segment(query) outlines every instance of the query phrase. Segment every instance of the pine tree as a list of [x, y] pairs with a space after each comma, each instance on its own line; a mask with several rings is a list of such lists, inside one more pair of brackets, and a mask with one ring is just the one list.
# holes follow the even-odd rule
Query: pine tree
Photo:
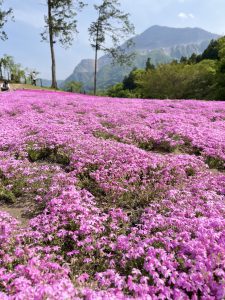
[[145, 69], [146, 71], [155, 69], [155, 67], [151, 62], [151, 58], [149, 57], [146, 62], [146, 66]]
[[73, 39], [74, 33], [78, 32], [77, 31], [77, 19], [76, 21], [77, 12], [81, 10], [85, 5], [83, 1], [65, 0], [47, 0], [48, 14], [45, 18], [45, 23], [46, 23], [44, 32], [41, 35], [43, 41], [49, 41], [51, 53], [52, 67], [52, 88], [57, 88], [56, 71], [56, 62], [55, 57], [54, 44], [58, 41], [60, 45], [66, 48], [71, 46]]
[[[126, 53], [126, 49], [119, 46], [122, 39], [127, 38], [130, 34], [134, 33], [134, 26], [130, 23], [129, 18], [129, 14], [123, 12], [120, 8], [120, 4], [118, 0], [102, 0], [102, 3], [99, 5], [93, 5], [97, 13], [97, 20], [91, 23], [89, 30], [90, 43], [95, 52], [94, 82], [94, 94], [96, 94], [97, 87], [98, 51], [102, 51], [112, 57], [114, 62], [118, 62], [120, 64], [129, 64], [134, 53]], [[128, 47], [131, 46], [132, 42], [130, 39], [126, 46]], [[110, 48], [107, 44], [111, 42], [113, 44]]]

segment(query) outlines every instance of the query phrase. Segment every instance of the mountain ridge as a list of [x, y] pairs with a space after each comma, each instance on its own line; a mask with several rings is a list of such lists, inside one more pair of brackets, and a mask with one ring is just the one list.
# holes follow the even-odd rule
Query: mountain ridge
[[[102, 89], [121, 81], [125, 75], [127, 75], [133, 67], [143, 68], [148, 57], [151, 57], [153, 63], [156, 65], [160, 63], [167, 63], [174, 59], [180, 59], [182, 55], [188, 57], [193, 53], [200, 54], [205, 50], [212, 39], [217, 39], [221, 36], [197, 27], [192, 28], [190, 27], [179, 28], [157, 25], [153, 25], [141, 33], [131, 38], [134, 42], [134, 46], [128, 51], [135, 51], [136, 57], [131, 67], [112, 66], [110, 63], [110, 59], [105, 55], [101, 56], [98, 61], [98, 78], [97, 82], [100, 89]], [[75, 81], [82, 82], [85, 90], [91, 90], [93, 85], [94, 60], [89, 58], [90, 59], [83, 59], [75, 68], [72, 74], [65, 79], [64, 84], [70, 81]], [[120, 46], [125, 47], [126, 42]]]

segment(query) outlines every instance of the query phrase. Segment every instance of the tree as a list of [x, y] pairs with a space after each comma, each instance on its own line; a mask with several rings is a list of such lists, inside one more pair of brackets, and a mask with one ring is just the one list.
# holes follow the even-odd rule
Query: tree
[[73, 33], [77, 32], [77, 21], [76, 19], [77, 11], [79, 11], [83, 8], [85, 4], [81, 1], [75, 0], [47, 0], [48, 14], [45, 18], [45, 23], [46, 23], [44, 31], [41, 35], [43, 41], [49, 41], [50, 45], [51, 56], [52, 66], [52, 88], [57, 88], [56, 73], [56, 62], [55, 57], [54, 44], [58, 41], [60, 45], [66, 48], [72, 45], [73, 37]]
[[128, 75], [124, 77], [123, 82], [124, 89], [132, 90], [136, 88], [135, 77], [135, 71], [137, 70], [136, 66]]
[[[113, 62], [117, 62], [120, 64], [129, 64], [134, 53], [126, 53], [126, 48], [132, 45], [132, 40], [130, 40], [126, 43], [126, 47], [120, 47], [121, 40], [127, 37], [134, 32], [134, 26], [130, 23], [129, 18], [129, 14], [123, 12], [120, 8], [120, 4], [118, 0], [102, 0], [102, 3], [99, 5], [93, 5], [97, 13], [97, 21], [92, 22], [88, 30], [90, 39], [91, 46], [95, 52], [94, 82], [94, 94], [96, 94], [97, 86], [98, 51], [102, 51], [106, 54], [111, 55]], [[112, 43], [111, 47], [105, 44]]]
[[216, 98], [219, 99], [225, 99], [225, 60], [225, 37], [223, 37], [218, 40], [218, 46], [217, 44], [218, 52], [218, 62], [217, 79], [217, 93]]
[[68, 82], [65, 86], [65, 91], [76, 93], [81, 93], [83, 89], [83, 84], [81, 82], [72, 81]]
[[0, 0], [0, 39], [4, 41], [5, 40], [7, 39], [7, 35], [3, 28], [4, 28], [4, 26], [7, 22], [10, 17], [13, 18], [12, 13], [12, 8], [6, 9], [8, 10], [3, 10], [2, 8], [3, 0]]
[[203, 59], [207, 59], [218, 60], [219, 58], [219, 40], [211, 40], [210, 44], [208, 46], [204, 51], [202, 54], [202, 61]]
[[4, 77], [8, 79], [9, 80], [11, 79], [12, 69], [15, 63], [13, 57], [9, 55], [5, 54], [4, 55], [2, 59], [1, 57], [1, 75], [4, 75], [1, 77]]
[[13, 64], [11, 70], [11, 80], [17, 83], [20, 83], [22, 79], [25, 80], [25, 71], [22, 67], [21, 64]]
[[185, 80], [184, 79], [183, 69], [184, 69], [183, 65], [173, 62], [169, 64], [162, 64], [158, 66], [155, 70], [148, 70], [143, 77], [139, 82], [139, 84], [142, 90], [144, 98], [157, 98], [164, 99], [168, 98], [172, 99], [177, 98], [182, 98], [182, 93], [184, 89]]
[[180, 63], [182, 63], [186, 64], [188, 60], [187, 57], [183, 56], [180, 58]]
[[123, 83], [117, 83], [117, 84], [109, 88], [108, 87], [107, 94], [107, 95], [111, 97], [128, 98], [132, 98], [133, 94], [129, 91], [130, 90], [124, 89]]
[[207, 59], [208, 60], [203, 60], [199, 63], [190, 65], [186, 65], [184, 69], [182, 70], [184, 81], [182, 92], [182, 98], [189, 99], [215, 99], [215, 93], [217, 89], [216, 86], [216, 78], [217, 64], [215, 60], [211, 60]]
[[147, 71], [153, 69], [155, 69], [155, 67], [151, 62], [151, 58], [149, 57], [146, 62], [146, 65], [145, 70]]

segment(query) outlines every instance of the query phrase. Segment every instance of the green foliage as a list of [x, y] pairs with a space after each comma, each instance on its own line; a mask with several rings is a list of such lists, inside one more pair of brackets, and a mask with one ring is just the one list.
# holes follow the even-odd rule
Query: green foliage
[[215, 157], [207, 157], [206, 162], [209, 166], [212, 169], [225, 170], [225, 168], [224, 161], [222, 159]]
[[194, 99], [217, 100], [225, 100], [225, 36], [215, 41], [212, 41], [202, 55], [197, 55], [193, 53], [190, 58], [185, 57], [181, 57], [180, 62], [175, 61], [165, 64], [161, 64], [154, 67], [151, 64], [151, 60], [149, 59], [146, 64], [145, 69], [133, 69], [128, 76], [125, 76], [122, 83], [116, 85], [108, 89], [107, 94], [113, 97], [120, 97], [133, 98], [140, 97], [144, 98], [175, 99]]
[[111, 87], [107, 90], [107, 95], [111, 96], [112, 97], [131, 98], [140, 98], [142, 95], [139, 82], [140, 82], [142, 78], [145, 73], [145, 71], [141, 69], [134, 68], [128, 75], [129, 76], [125, 76], [123, 82], [115, 85]]
[[160, 65], [154, 70], [148, 70], [146, 74], [140, 84], [142, 88], [144, 96], [148, 98], [182, 98], [181, 95], [183, 88], [183, 83], [184, 81], [182, 71], [184, 67], [180, 64], [174, 63], [170, 63], [172, 64]]
[[21, 65], [17, 63], [15, 63], [14, 59], [12, 56], [5, 54], [4, 55], [1, 59], [0, 57], [0, 78], [3, 79], [4, 77], [7, 78], [7, 79], [17, 83], [20, 83], [23, 78], [24, 80], [26, 76], [25, 73], [25, 69], [23, 69]]
[[144, 98], [175, 99], [186, 99], [190, 98], [195, 99], [210, 99], [214, 96], [216, 88], [215, 80], [216, 80], [217, 65], [216, 61], [210, 60], [204, 60], [199, 63], [194, 63], [195, 57], [196, 56], [192, 56], [193, 64], [185, 63], [183, 58], [181, 63], [173, 62], [169, 64], [164, 64], [160, 65], [155, 69], [149, 69], [146, 73], [142, 73], [136, 81], [136, 83]]
[[109, 139], [110, 140], [114, 140], [119, 142], [121, 141], [120, 138], [108, 132], [98, 130], [93, 133], [93, 134], [95, 137], [107, 140]]
[[34, 147], [29, 147], [28, 150], [28, 157], [31, 162], [42, 161], [47, 161], [51, 163], [56, 163], [64, 166], [68, 166], [70, 162], [69, 156], [61, 149], [55, 148], [53, 149], [46, 147], [38, 149], [32, 148]]
[[10, 191], [6, 190], [5, 188], [0, 185], [0, 202], [2, 201], [8, 204], [12, 204], [15, 203], [16, 199], [15, 195]]
[[[122, 57], [126, 58], [124, 52], [122, 56], [122, 49], [118, 48], [120, 44], [121, 38], [126, 38], [129, 34], [134, 33], [134, 26], [130, 23], [129, 18], [129, 14], [124, 13], [120, 9], [118, 0], [103, 0], [100, 5], [93, 5], [98, 14], [98, 17], [96, 21], [92, 22], [89, 28], [89, 33], [91, 45], [96, 51], [101, 50], [107, 53], [112, 55], [112, 57], [121, 60]], [[106, 37], [108, 34], [113, 44], [113, 47], [106, 47]]]
[[83, 84], [81, 82], [71, 81], [67, 83], [66, 84], [64, 90], [70, 92], [77, 93], [81, 93], [83, 89]]
[[127, 98], [131, 98], [135, 95], [128, 90], [125, 90], [124, 87], [123, 83], [118, 83], [107, 90], [107, 95], [111, 97]]
[[220, 40], [212, 40], [209, 45], [202, 54], [201, 56], [202, 60], [206, 59], [217, 60], [219, 59], [219, 51], [218, 47], [220, 42], [218, 41]]
[[[123, 12], [120, 8], [120, 4], [118, 0], [102, 0], [100, 5], [94, 5], [98, 17], [95, 21], [91, 23], [88, 30], [91, 46], [95, 51], [95, 60], [94, 83], [94, 94], [96, 94], [97, 86], [97, 65], [98, 51], [102, 50], [106, 54], [111, 56], [113, 60], [113, 64], [115, 61], [121, 65], [130, 65], [134, 56], [133, 53], [127, 52], [125, 48], [129, 48], [133, 44], [131, 39], [126, 43], [126, 47], [120, 47], [121, 40], [125, 38], [134, 33], [134, 28], [133, 24], [129, 20], [129, 14]], [[110, 40], [112, 46], [107, 46], [109, 43]]]
[[4, 28], [4, 24], [5, 25], [11, 16], [12, 19], [12, 8], [6, 9], [8, 10], [3, 10], [2, 8], [3, 0], [0, 0], [0, 40], [4, 40], [3, 41], [7, 39], [8, 38], [6, 33], [3, 28]]
[[149, 56], [146, 62], [145, 70], [147, 71], [152, 69], [156, 69], [155, 68], [154, 64], [151, 63], [151, 59]]
[[59, 41], [62, 46], [66, 47], [72, 44], [74, 32], [77, 32], [77, 23], [76, 18], [77, 12], [85, 6], [84, 1], [62, 0], [46, 0], [49, 10], [50, 14], [47, 16], [45, 16], [45, 29], [41, 35], [43, 40], [48, 40], [48, 35], [51, 30], [54, 40], [53, 42]]
[[123, 83], [124, 89], [133, 90], [136, 88], [137, 88], [136, 79], [135, 81], [136, 77], [136, 72], [137, 68], [134, 68], [129, 74], [129, 75], [124, 77]]
[[48, 14], [45, 18], [45, 26], [44, 30], [41, 35], [43, 41], [49, 41], [50, 45], [52, 66], [52, 83], [51, 87], [57, 89], [56, 70], [56, 62], [54, 48], [54, 44], [58, 41], [62, 46], [66, 48], [72, 45], [73, 40], [74, 36], [74, 32], [77, 32], [77, 21], [76, 19], [77, 11], [81, 10], [85, 5], [83, 1], [75, 0], [46, 0], [48, 10]]

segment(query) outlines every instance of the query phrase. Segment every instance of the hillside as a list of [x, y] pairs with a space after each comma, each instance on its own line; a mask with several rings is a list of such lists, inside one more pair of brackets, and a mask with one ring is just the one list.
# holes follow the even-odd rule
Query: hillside
[[[121, 81], [125, 75], [129, 73], [133, 67], [143, 68], [148, 57], [151, 57], [153, 63], [156, 64], [169, 62], [174, 59], [180, 59], [183, 55], [188, 57], [193, 53], [199, 54], [203, 52], [208, 45], [210, 40], [219, 38], [219, 35], [211, 33], [199, 28], [173, 28], [162, 26], [152, 26], [142, 33], [133, 38], [135, 45], [132, 50], [137, 54], [131, 67], [122, 67], [118, 65], [112, 66], [110, 60], [106, 55], [99, 58], [98, 81], [98, 87], [102, 89]], [[84, 59], [75, 67], [74, 72], [63, 82], [78, 81], [83, 83], [86, 90], [92, 89], [93, 83], [94, 59]]]
[[224, 284], [225, 264], [225, 121], [224, 102], [181, 100], [116, 99], [75, 94], [33, 90], [0, 93], [0, 260], [0, 300], [59, 300], [63, 299], [78, 300], [97, 300], [195, 299], [222, 300], [225, 296]]

